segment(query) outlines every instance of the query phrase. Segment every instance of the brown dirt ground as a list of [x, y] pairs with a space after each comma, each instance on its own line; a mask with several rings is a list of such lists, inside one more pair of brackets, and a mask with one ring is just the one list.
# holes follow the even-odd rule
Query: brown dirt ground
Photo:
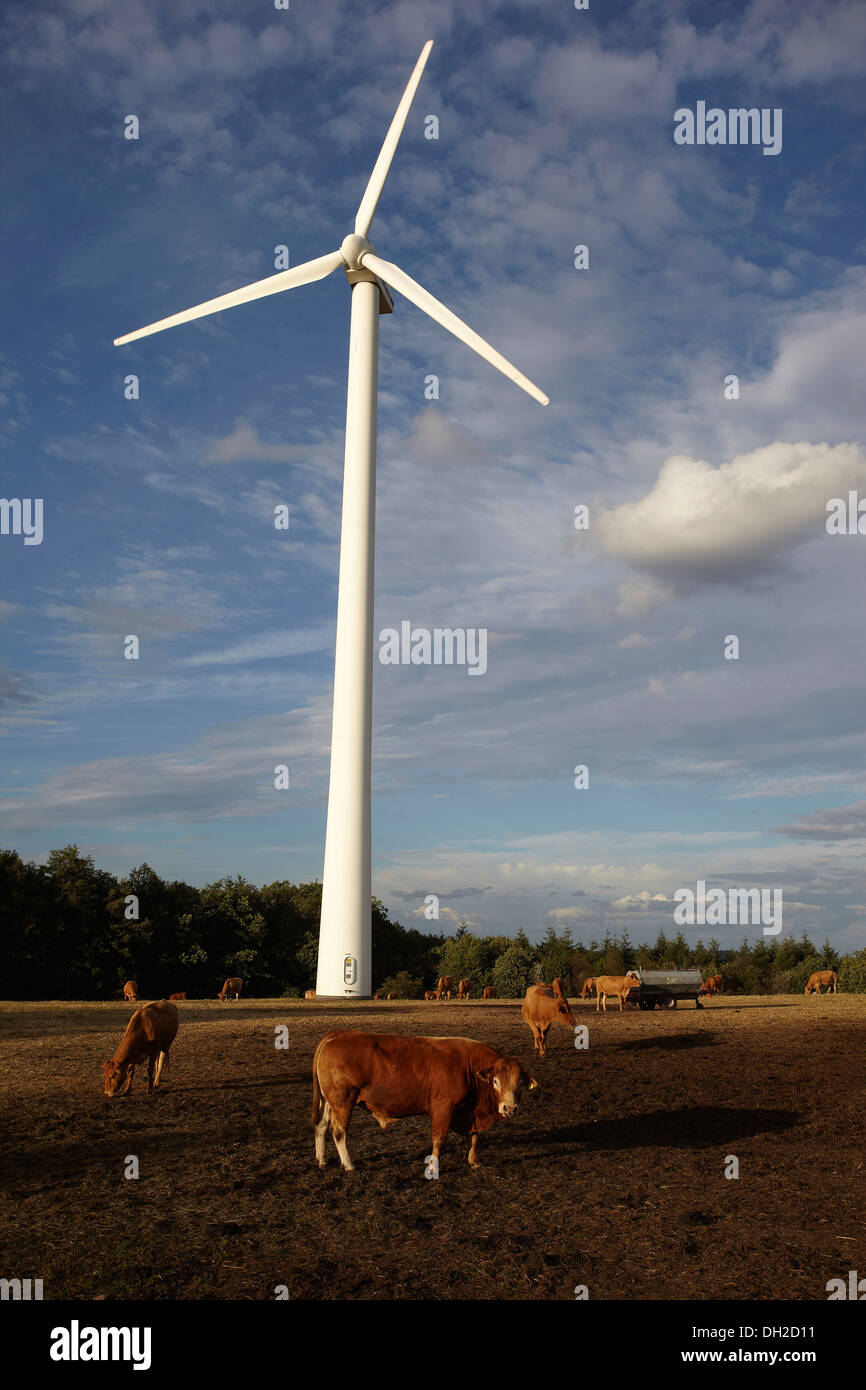
[[[126, 1100], [103, 1101], [101, 1064], [119, 1040], [131, 1008], [120, 1004], [8, 1003], [0, 1004], [0, 1150], [4, 1201], [0, 1229], [4, 1276], [43, 1277], [45, 1298], [271, 1299], [281, 1283], [292, 1299], [573, 1299], [576, 1284], [585, 1284], [592, 1299], [826, 1299], [826, 1280], [866, 1266], [864, 1047], [866, 996], [714, 999], [703, 1009], [596, 1014], [592, 1001], [572, 1006], [591, 1031], [589, 1050], [576, 1050], [569, 1030], [553, 1027], [546, 1061], [536, 1061], [518, 1004], [504, 1001], [334, 1004], [278, 1000], [184, 1002], [166, 1088], [150, 1100], [141, 1070]], [[311, 1057], [318, 1038], [334, 1027], [473, 1036], [523, 1060], [540, 1082], [512, 1122], [501, 1121], [480, 1141], [481, 1170], [466, 1164], [466, 1141], [451, 1135], [438, 1182], [423, 1179], [431, 1129], [427, 1118], [402, 1120], [383, 1133], [363, 1107], [356, 1110], [348, 1136], [356, 1171], [344, 1175], [329, 1136], [327, 1170], [315, 1167], [311, 1115]], [[287, 1023], [290, 1049], [276, 1051], [274, 1026]], [[140, 1179], [122, 1176], [127, 1154], [140, 1158]], [[723, 1177], [729, 1154], [739, 1157], [739, 1180]]]

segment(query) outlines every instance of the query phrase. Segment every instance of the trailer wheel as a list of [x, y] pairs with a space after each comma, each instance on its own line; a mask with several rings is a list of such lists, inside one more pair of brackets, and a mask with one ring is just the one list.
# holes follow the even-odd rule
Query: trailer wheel
[[676, 997], [671, 996], [666, 998], [664, 1002], [664, 1006], [668, 1009], [676, 1009], [677, 1005], [677, 1001]]

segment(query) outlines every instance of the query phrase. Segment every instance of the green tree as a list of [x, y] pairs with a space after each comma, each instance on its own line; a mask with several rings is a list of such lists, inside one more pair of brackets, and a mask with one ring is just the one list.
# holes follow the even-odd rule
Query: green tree
[[493, 968], [493, 982], [501, 999], [521, 999], [525, 996], [526, 990], [532, 982], [532, 970], [536, 962], [532, 950], [521, 945], [515, 944], [502, 953], [497, 959]]

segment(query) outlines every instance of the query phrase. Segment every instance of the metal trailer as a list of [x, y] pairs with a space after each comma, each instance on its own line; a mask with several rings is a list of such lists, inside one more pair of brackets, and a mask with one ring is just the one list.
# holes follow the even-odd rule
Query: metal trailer
[[700, 970], [635, 970], [630, 972], [640, 978], [640, 990], [629, 995], [629, 999], [637, 1002], [641, 1009], [647, 1010], [659, 1007], [674, 1009], [680, 1000], [694, 1000], [696, 1008], [703, 1008], [698, 998], [703, 982]]

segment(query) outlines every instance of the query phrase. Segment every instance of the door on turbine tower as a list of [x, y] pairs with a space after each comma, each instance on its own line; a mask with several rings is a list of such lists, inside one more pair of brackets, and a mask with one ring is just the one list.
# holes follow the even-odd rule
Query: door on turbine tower
[[344, 959], [344, 983], [348, 985], [354, 985], [357, 981], [357, 960], [351, 955], [346, 955]]

